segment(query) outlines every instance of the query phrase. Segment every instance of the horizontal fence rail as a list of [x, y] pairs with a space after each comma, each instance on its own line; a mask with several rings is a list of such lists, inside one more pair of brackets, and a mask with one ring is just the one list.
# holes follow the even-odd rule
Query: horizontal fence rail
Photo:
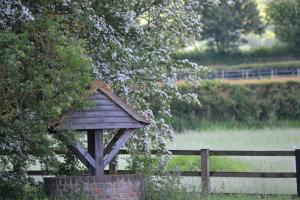
[[[201, 160], [201, 166], [199, 162], [201, 171], [181, 171], [179, 176], [197, 176], [201, 177], [201, 189], [203, 193], [210, 193], [210, 177], [223, 177], [254, 178], [296, 178], [297, 190], [297, 195], [300, 196], [300, 148], [293, 151], [253, 151], [245, 150], [241, 151], [231, 150], [216, 150], [202, 149], [200, 150], [169, 150], [173, 155], [192, 156], [200, 156]], [[263, 157], [261, 156], [270, 157], [295, 157], [296, 168], [296, 172], [226, 172], [210, 171], [209, 167], [210, 165], [210, 156], [254, 156]], [[113, 161], [109, 166], [109, 170], [105, 170], [106, 175], [110, 173], [127, 174], [131, 172], [128, 170], [117, 170]], [[28, 175], [37, 176], [46, 176], [53, 175], [53, 173], [48, 171], [34, 170], [27, 171]], [[128, 155], [129, 153], [127, 150], [123, 149], [117, 154], [122, 155]], [[157, 154], [157, 150], [152, 150], [150, 154]], [[1, 155], [8, 155], [3, 152], [1, 152]], [[63, 154], [60, 152], [55, 152], [58, 154]], [[171, 171], [170, 171], [170, 173], [176, 173]]]
[[218, 70], [215, 72], [210, 73], [207, 78], [214, 79], [244, 79], [257, 78], [268, 77], [287, 76], [296, 76], [300, 77], [300, 68], [281, 68], [283, 69], [277, 68], [279, 69], [249, 69], [223, 70]]
[[[295, 77], [295, 76], [300, 78], [300, 65], [299, 68], [280, 68], [260, 69], [229, 69], [231, 68], [225, 69], [221, 69], [213, 70], [209, 72], [202, 77], [204, 79], [227, 79], [231, 80], [244, 79], [255, 79], [285, 76], [291, 76]], [[178, 72], [178, 79], [183, 79], [187, 77], [186, 73]]]

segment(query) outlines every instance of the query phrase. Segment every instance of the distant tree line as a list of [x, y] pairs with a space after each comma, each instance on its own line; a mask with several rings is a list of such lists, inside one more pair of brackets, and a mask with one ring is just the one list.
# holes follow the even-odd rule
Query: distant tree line
[[267, 15], [267, 24], [263, 22], [255, 0], [243, 0], [241, 1], [221, 0], [215, 3], [209, 0], [202, 0], [203, 5], [199, 12], [202, 19], [202, 27], [201, 40], [207, 41], [209, 49], [219, 53], [239, 50], [238, 46], [242, 43], [246, 42], [244, 38], [245, 35], [250, 33], [261, 34], [265, 31], [266, 25], [271, 25], [276, 35], [277, 39], [285, 43], [294, 50], [299, 50], [300, 46], [300, 19], [299, 21], [300, 13], [300, 2], [297, 0], [273, 0], [268, 4], [266, 13]]

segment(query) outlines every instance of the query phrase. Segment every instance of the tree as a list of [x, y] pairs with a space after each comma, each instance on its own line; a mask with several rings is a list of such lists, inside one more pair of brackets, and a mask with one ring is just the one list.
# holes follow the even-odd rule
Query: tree
[[251, 33], [261, 34], [264, 30], [264, 26], [260, 18], [258, 9], [256, 4], [254, 0], [239, 0], [235, 1], [227, 0], [221, 0], [216, 4], [208, 0], [203, 0], [203, 7], [200, 11], [200, 15], [202, 16], [203, 29], [202, 36], [202, 40], [208, 40], [210, 48], [218, 52], [224, 52], [237, 49], [239, 43], [243, 41], [242, 36], [246, 34]]
[[86, 87], [89, 83], [91, 79], [92, 63], [86, 52], [84, 41], [74, 37], [62, 31], [61, 19], [57, 16], [47, 18], [47, 16], [35, 17], [31, 11], [20, 1], [0, 1], [1, 6], [0, 35], [0, 153], [6, 152], [9, 156], [0, 158], [0, 169], [9, 170], [12, 163], [21, 172], [30, 164], [34, 164], [40, 160], [41, 164], [53, 157], [53, 149], [57, 146], [58, 141], [49, 136], [49, 128], [54, 120], [58, 119], [60, 115], [68, 110], [72, 107], [79, 108], [86, 105]]
[[300, 48], [300, 20], [299, 22], [300, 14], [300, 2], [297, 0], [275, 0], [277, 1], [272, 1], [268, 6], [267, 13], [269, 21], [274, 27], [274, 31], [276, 35], [277, 38], [282, 41], [285, 42], [291, 47], [299, 50]]
[[[202, 68], [197, 65], [187, 61], [173, 60], [171, 56], [174, 52], [178, 44], [198, 36], [200, 32], [200, 19], [196, 12], [200, 4], [191, 0], [165, 0], [159, 1], [153, 0], [119, 1], [109, 0], [81, 1], [47, 1], [43, 0], [31, 1], [19, 1], [0, 0], [1, 7], [0, 14], [0, 28], [2, 32], [0, 36], [0, 84], [1, 92], [0, 103], [1, 107], [0, 132], [0, 150], [7, 151], [12, 155], [4, 163], [14, 163], [23, 160], [21, 167], [26, 168], [31, 161], [49, 162], [49, 154], [52, 148], [56, 147], [58, 142], [48, 135], [48, 128], [63, 113], [72, 107], [79, 108], [86, 104], [84, 91], [91, 77], [105, 81], [121, 97], [152, 122], [145, 130], [139, 131], [132, 137], [129, 146], [132, 151], [146, 151], [153, 147], [163, 154], [167, 152], [165, 140], [173, 138], [173, 130], [164, 120], [170, 116], [170, 102], [174, 97], [187, 101], [198, 101], [196, 96], [192, 94], [180, 94], [176, 85], [176, 73], [190, 67], [189, 80], [198, 80], [198, 75], [202, 73]], [[158, 99], [157, 112], [153, 112], [152, 99]], [[28, 155], [33, 153], [34, 159], [29, 159]]]

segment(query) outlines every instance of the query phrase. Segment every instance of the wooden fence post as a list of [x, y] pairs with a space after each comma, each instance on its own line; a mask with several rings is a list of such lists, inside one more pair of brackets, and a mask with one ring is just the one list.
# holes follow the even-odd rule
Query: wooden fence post
[[210, 180], [209, 163], [209, 149], [201, 149], [201, 183], [202, 193], [206, 195], [210, 193]]
[[296, 173], [297, 189], [297, 196], [300, 196], [300, 149], [296, 149], [295, 152], [296, 168]]
[[117, 156], [113, 158], [113, 159], [109, 164], [109, 174], [116, 174], [117, 172]]
[[221, 75], [222, 79], [225, 79], [225, 70], [222, 70]]

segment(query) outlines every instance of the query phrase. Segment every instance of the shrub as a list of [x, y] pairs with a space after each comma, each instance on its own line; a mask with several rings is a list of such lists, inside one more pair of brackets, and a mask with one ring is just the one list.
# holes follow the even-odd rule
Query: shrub
[[172, 103], [173, 117], [169, 119], [169, 121], [175, 129], [180, 131], [187, 128], [192, 129], [198, 128], [201, 125], [200, 122], [218, 122], [216, 121], [236, 123], [236, 122], [248, 125], [259, 126], [263, 124], [268, 124], [273, 125], [279, 121], [296, 121], [300, 119], [300, 82], [295, 81], [277, 82], [266, 82], [255, 84], [233, 84], [216, 81], [204, 81], [199, 88], [194, 88], [191, 86], [186, 84], [182, 84], [178, 87], [184, 92], [193, 92], [197, 94], [202, 106], [184, 103], [174, 99]]

